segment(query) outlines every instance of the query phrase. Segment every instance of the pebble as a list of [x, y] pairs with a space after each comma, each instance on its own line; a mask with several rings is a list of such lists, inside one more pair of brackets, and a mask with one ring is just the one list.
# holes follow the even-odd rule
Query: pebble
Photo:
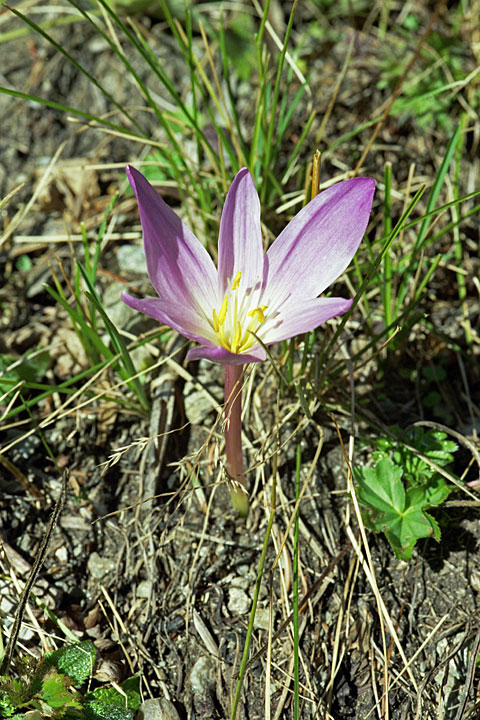
[[165, 698], [146, 699], [140, 706], [137, 717], [138, 720], [180, 720], [179, 716], [173, 704]]
[[139, 583], [137, 587], [136, 592], [137, 597], [142, 598], [149, 598], [151, 593], [152, 586], [152, 582], [148, 580], [144, 580]]
[[108, 286], [103, 294], [102, 300], [104, 308], [108, 316], [115, 326], [121, 328], [125, 328], [131, 319], [138, 316], [138, 312], [126, 305], [121, 298], [121, 292], [127, 288], [124, 283], [116, 282]]
[[247, 614], [250, 610], [251, 602], [247, 594], [242, 589], [234, 587], [229, 588], [228, 609], [234, 615], [242, 615]]
[[58, 562], [63, 565], [67, 563], [68, 559], [68, 554], [67, 550], [65, 546], [60, 546], [55, 552], [55, 556]]
[[14, 613], [15, 603], [9, 598], [4, 595], [7, 590], [3, 583], [0, 587], [1, 596], [0, 594], [0, 611], [2, 614], [2, 616], [7, 616]]
[[250, 574], [250, 568], [248, 565], [245, 564], [237, 566], [236, 571], [238, 575], [244, 577]]
[[59, 523], [61, 527], [67, 530], [82, 531], [91, 532], [92, 528], [91, 524], [81, 517], [76, 515], [68, 515], [60, 519]]
[[112, 573], [115, 569], [116, 564], [114, 560], [107, 558], [102, 558], [97, 552], [93, 552], [88, 559], [87, 565], [89, 573], [95, 578], [100, 580], [110, 573]]
[[249, 587], [251, 583], [250, 582], [250, 578], [248, 577], [239, 577], [237, 576], [231, 579], [231, 587], [239, 588], [246, 591]]
[[88, 43], [88, 47], [89, 51], [93, 54], [101, 53], [109, 50], [109, 46], [107, 42], [103, 37], [99, 36], [95, 36], [95, 37], [91, 39]]
[[[0, 612], [3, 617], [7, 617], [8, 621], [4, 624], [10, 628], [19, 603], [6, 596], [10, 589], [6, 584], [0, 584]], [[29, 620], [27, 617], [27, 622], [21, 624], [19, 635], [19, 639], [25, 642], [31, 641], [35, 634], [34, 630], [29, 627]]]
[[120, 273], [142, 275], [147, 275], [147, 269], [144, 250], [142, 246], [128, 244], [119, 247], [117, 253], [117, 260]]
[[200, 424], [205, 421], [205, 417], [212, 411], [212, 401], [204, 392], [197, 390], [193, 390], [193, 383], [187, 381], [184, 391], [184, 405], [187, 418], [191, 424]]
[[215, 682], [215, 677], [214, 675], [215, 667], [213, 662], [210, 658], [202, 656], [195, 663], [191, 671], [189, 680], [192, 692], [194, 693], [207, 694], [209, 689]]
[[474, 569], [471, 571], [470, 578], [470, 584], [473, 589], [477, 592], [480, 592], [480, 573], [478, 570]]
[[256, 629], [268, 631], [269, 625], [270, 612], [268, 608], [257, 608], [254, 620], [254, 628]]

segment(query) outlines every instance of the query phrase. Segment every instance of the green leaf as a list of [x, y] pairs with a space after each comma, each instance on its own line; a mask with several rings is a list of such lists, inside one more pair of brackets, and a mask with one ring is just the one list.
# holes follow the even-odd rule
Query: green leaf
[[46, 654], [44, 658], [47, 662], [72, 679], [76, 685], [80, 685], [88, 679], [92, 673], [96, 655], [95, 647], [91, 641], [85, 641], [62, 648]]
[[423, 512], [417, 507], [412, 507], [407, 510], [405, 515], [396, 517], [389, 526], [385, 525], [382, 529], [385, 535], [396, 555], [398, 559], [406, 560], [410, 559], [417, 539], [432, 536], [436, 537], [432, 523], [432, 518], [428, 514]]
[[448, 439], [445, 432], [417, 427], [410, 428], [407, 432], [396, 426], [392, 426], [391, 431], [399, 438], [381, 438], [377, 440], [377, 450], [374, 454], [374, 460], [392, 456], [393, 461], [403, 469], [405, 479], [410, 485], [424, 484], [439, 473], [427, 462], [421, 458], [412, 450], [404, 446], [409, 445], [437, 465], [443, 467], [454, 461], [453, 453], [459, 448], [456, 443]]
[[422, 369], [422, 374], [423, 378], [429, 382], [434, 382], [439, 383], [447, 380], [447, 373], [444, 367], [440, 366], [427, 366]]
[[394, 464], [388, 458], [384, 458], [377, 463], [375, 469], [367, 468], [355, 468], [355, 475], [360, 488], [358, 495], [359, 502], [380, 511], [387, 513], [392, 509], [396, 512], [403, 512], [405, 505], [405, 489], [401, 481], [402, 473], [402, 469]]
[[137, 710], [140, 706], [142, 701], [140, 693], [140, 676], [132, 676], [124, 681], [121, 686], [122, 690], [124, 691], [127, 696], [128, 700], [128, 705], [130, 709]]
[[22, 361], [10, 370], [8, 368], [18, 362], [18, 358], [5, 354], [0, 354], [0, 392], [6, 392], [15, 384], [21, 381], [27, 382], [38, 382], [43, 379], [50, 363], [50, 357], [48, 351], [46, 350], [41, 352], [37, 352], [23, 358]]
[[137, 710], [141, 703], [141, 698], [139, 690], [139, 679], [136, 675], [122, 682], [121, 689], [124, 692], [120, 692], [114, 687], [99, 687], [86, 695], [86, 700], [91, 701], [99, 701], [105, 706], [114, 706], [123, 709], [127, 705], [130, 710]]
[[116, 705], [105, 704], [100, 700], [94, 700], [85, 705], [85, 720], [134, 720], [135, 715], [134, 711], [124, 707], [123, 708]]
[[440, 475], [437, 473], [422, 485], [413, 486], [407, 489], [407, 506], [414, 505], [420, 505], [424, 507], [438, 506], [447, 498], [450, 493], [451, 489]]
[[403, 470], [390, 459], [384, 457], [379, 460], [374, 468], [354, 468], [354, 475], [357, 482], [357, 497], [360, 504], [367, 508], [364, 514], [364, 523], [375, 532], [383, 532], [398, 558], [404, 560], [410, 559], [416, 542], [419, 538], [430, 537], [440, 540], [440, 529], [434, 518], [424, 511], [428, 507], [439, 504], [447, 497], [449, 490], [442, 477], [437, 474], [423, 485], [414, 485], [406, 490], [402, 481]]
[[40, 694], [41, 699], [45, 702], [47, 706], [54, 709], [59, 708], [81, 708], [81, 704], [75, 695], [73, 689], [70, 688], [71, 680], [64, 675], [59, 673], [53, 673], [44, 678]]
[[411, 32], [415, 32], [418, 28], [419, 26], [419, 22], [418, 18], [414, 15], [410, 13], [405, 17], [405, 18], [403, 22], [403, 27]]
[[11, 716], [14, 712], [15, 706], [12, 702], [8, 693], [0, 689], [0, 717], [7, 718]]
[[16, 269], [22, 272], [28, 272], [33, 266], [32, 260], [29, 255], [25, 254], [19, 256], [15, 264]]
[[25, 692], [23, 684], [18, 680], [11, 678], [8, 676], [0, 676], [0, 717], [10, 717], [14, 712], [16, 708], [24, 703], [25, 697]]

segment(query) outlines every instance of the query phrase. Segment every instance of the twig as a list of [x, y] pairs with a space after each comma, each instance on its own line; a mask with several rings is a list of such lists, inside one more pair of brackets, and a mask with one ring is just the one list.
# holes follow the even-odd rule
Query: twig
[[63, 474], [61, 489], [53, 511], [51, 519], [48, 528], [38, 552], [28, 578], [21, 595], [3, 660], [0, 669], [0, 675], [5, 675], [8, 673], [23, 617], [27, 604], [30, 592], [38, 576], [41, 567], [45, 558], [50, 541], [56, 524], [63, 507], [67, 484], [69, 476], [69, 472], [66, 468]]

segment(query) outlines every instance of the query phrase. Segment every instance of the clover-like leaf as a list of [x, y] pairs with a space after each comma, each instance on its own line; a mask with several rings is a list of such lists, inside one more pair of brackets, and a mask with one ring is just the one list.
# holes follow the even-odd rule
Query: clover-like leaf
[[[441, 467], [447, 465], [453, 461], [453, 453], [459, 448], [454, 441], [448, 440], [445, 432], [432, 429], [426, 429], [419, 427], [413, 427], [406, 431], [396, 426], [392, 426], [391, 431], [397, 437], [379, 438], [376, 443], [377, 449], [373, 456], [375, 460], [387, 457], [391, 457], [395, 463], [403, 469], [405, 479], [409, 485], [422, 485], [438, 473], [426, 459]], [[406, 445], [416, 449], [425, 459], [420, 458], [413, 450], [409, 449]]]
[[81, 709], [81, 705], [79, 701], [77, 692], [71, 686], [71, 680], [63, 674], [52, 672], [44, 678], [40, 695], [45, 704], [50, 708], [55, 709], [60, 708], [64, 709], [69, 708]]
[[363, 515], [365, 524], [375, 532], [383, 532], [398, 558], [404, 560], [410, 559], [415, 545], [419, 538], [432, 537], [440, 541], [440, 529], [434, 518], [424, 510], [430, 506], [440, 504], [448, 494], [449, 490], [442, 478], [438, 475], [422, 486], [416, 485], [406, 490], [402, 481], [403, 470], [389, 458], [381, 458], [374, 468], [355, 468], [354, 475], [357, 482], [357, 495], [359, 503], [367, 509]]
[[134, 720], [135, 714], [133, 710], [123, 707], [119, 707], [118, 705], [106, 704], [100, 700], [93, 700], [85, 705], [85, 720]]
[[380, 512], [389, 513], [392, 509], [396, 512], [403, 512], [405, 505], [405, 489], [401, 481], [402, 469], [394, 464], [389, 458], [383, 458], [377, 464], [375, 468], [356, 467], [354, 473], [360, 489], [357, 494], [359, 502]]
[[75, 683], [78, 686], [85, 682], [92, 673], [96, 655], [95, 647], [91, 641], [85, 641], [58, 649], [49, 653], [45, 654], [44, 658], [49, 664], [54, 666], [60, 672], [71, 678]]

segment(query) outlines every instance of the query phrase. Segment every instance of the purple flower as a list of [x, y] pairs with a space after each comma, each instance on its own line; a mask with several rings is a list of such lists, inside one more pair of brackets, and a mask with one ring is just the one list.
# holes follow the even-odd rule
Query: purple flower
[[320, 193], [298, 213], [280, 234], [264, 255], [262, 241], [259, 198], [249, 171], [245, 167], [238, 172], [227, 195], [221, 218], [218, 246], [218, 269], [202, 244], [137, 170], [128, 165], [126, 171], [138, 202], [149, 278], [159, 297], [138, 299], [126, 293], [121, 295], [126, 304], [150, 316], [200, 344], [188, 353], [187, 360], [204, 358], [227, 365], [238, 365], [267, 359], [258, 337], [266, 346], [312, 330], [330, 318], [345, 313], [351, 306], [352, 300], [338, 297], [318, 298], [320, 294], [341, 275], [349, 264], [361, 241], [369, 219], [375, 186], [373, 179], [361, 177], [341, 182]]

